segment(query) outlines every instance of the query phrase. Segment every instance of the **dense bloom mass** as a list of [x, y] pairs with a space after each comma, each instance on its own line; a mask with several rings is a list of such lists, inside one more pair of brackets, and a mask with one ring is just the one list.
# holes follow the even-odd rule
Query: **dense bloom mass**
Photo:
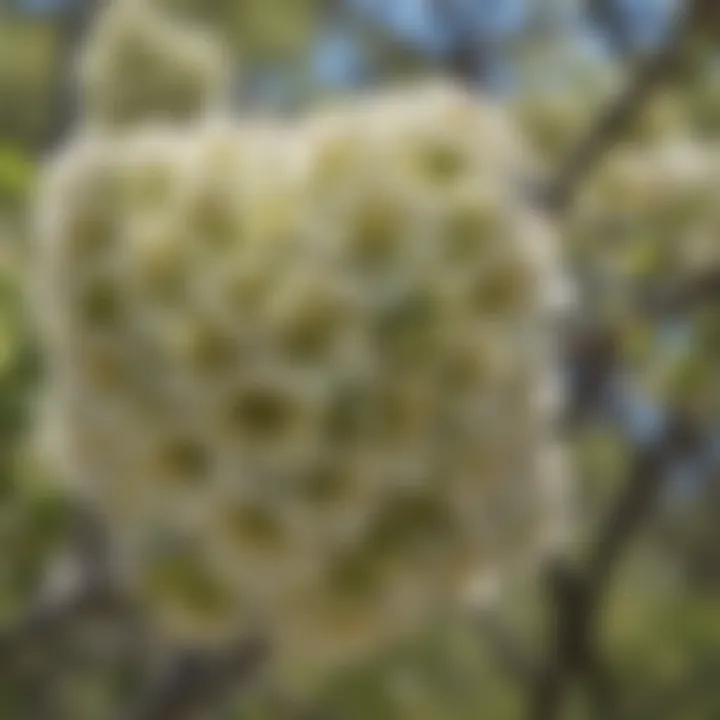
[[140, 129], [127, 136], [82, 138], [64, 152], [47, 176], [41, 200], [35, 295], [49, 368], [45, 400], [45, 437], [58, 468], [107, 516], [138, 589], [174, 631], [204, 636], [262, 622], [306, 665], [336, 661], [393, 638], [449, 604], [481, 573], [536, 553], [547, 537], [559, 478], [552, 451], [554, 392], [552, 321], [563, 287], [551, 229], [518, 197], [517, 180], [526, 156], [502, 111], [445, 86], [431, 86], [349, 103], [292, 123], [207, 121], [192, 129]]

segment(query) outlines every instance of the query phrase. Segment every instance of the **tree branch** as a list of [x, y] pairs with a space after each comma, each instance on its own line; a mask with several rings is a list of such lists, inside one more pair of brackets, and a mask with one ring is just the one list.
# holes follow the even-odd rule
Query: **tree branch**
[[76, 73], [76, 61], [78, 50], [88, 29], [97, 13], [101, 8], [105, 0], [69, 0], [67, 9], [59, 10], [60, 15], [57, 32], [57, 48], [52, 71], [50, 115], [47, 125], [42, 150], [52, 150], [69, 134], [77, 118], [78, 100], [78, 87]]
[[531, 694], [529, 717], [533, 720], [552, 720], [560, 716], [561, 709], [572, 685], [576, 683], [584, 685], [601, 718], [611, 717], [612, 697], [610, 680], [601, 660], [597, 642], [600, 612], [611, 585], [614, 573], [624, 553], [643, 523], [651, 514], [665, 478], [667, 468], [697, 447], [698, 439], [693, 426], [676, 417], [651, 447], [641, 447], [637, 449], [626, 485], [608, 514], [590, 551], [586, 568], [581, 569], [557, 562], [548, 570], [548, 587], [552, 617], [552, 623], [545, 666]]
[[675, 32], [666, 45], [642, 64], [628, 86], [600, 117], [586, 136], [569, 156], [556, 177], [545, 190], [541, 199], [543, 206], [553, 212], [561, 213], [569, 207], [579, 186], [592, 171], [605, 154], [617, 141], [630, 125], [653, 94], [661, 87], [672, 80], [675, 71], [684, 55], [688, 38], [694, 27], [695, 7], [705, 0], [693, 0], [693, 3], [679, 21]]
[[662, 486], [666, 470], [679, 460], [686, 457], [700, 446], [699, 432], [689, 420], [675, 413], [669, 418], [667, 430], [649, 447], [639, 447], [635, 452], [627, 483], [607, 517], [591, 550], [586, 575], [589, 586], [595, 595], [600, 595], [607, 587], [624, 551], [645, 519], [651, 514]]
[[0, 671], [5, 671], [16, 665], [21, 658], [39, 648], [45, 647], [51, 639], [74, 628], [79, 623], [87, 619], [117, 612], [128, 607], [127, 600], [108, 586], [98, 586], [83, 588], [60, 602], [41, 604], [30, 610], [24, 618], [0, 634]]
[[229, 694], [252, 681], [263, 667], [269, 655], [269, 647], [263, 638], [249, 638], [214, 652], [187, 651], [176, 657], [167, 673], [140, 703], [140, 707], [134, 710], [127, 716], [128, 720], [189, 720], [199, 712], [212, 712]]
[[664, 285], [652, 286], [642, 293], [639, 303], [642, 310], [652, 315], [669, 315], [683, 313], [690, 311], [707, 303], [720, 301], [720, 266], [710, 266], [704, 269], [674, 280]]

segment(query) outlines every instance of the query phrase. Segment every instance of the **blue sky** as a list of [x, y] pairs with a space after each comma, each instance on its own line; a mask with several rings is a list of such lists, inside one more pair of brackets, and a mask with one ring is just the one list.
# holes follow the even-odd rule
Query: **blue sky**
[[[602, 36], [590, 28], [579, 11], [585, 0], [345, 0], [348, 8], [397, 35], [404, 42], [416, 45], [418, 50], [432, 56], [442, 55], [462, 33], [463, 38], [474, 37], [483, 42], [492, 41], [498, 44], [523, 30], [528, 19], [534, 12], [555, 13], [553, 23], [561, 24], [575, 34], [579, 52], [595, 53], [602, 48]], [[313, 56], [313, 72], [323, 85], [339, 87], [359, 84], [371, 76], [371, 60], [352, 26], [329, 24], [321, 35]], [[633, 42], [642, 48], [659, 41], [666, 30], [674, 8], [680, 0], [607, 0], [623, 17]], [[500, 52], [491, 57], [491, 78], [504, 84], [513, 74]], [[29, 11], [43, 11], [60, 6], [74, 0], [15, 0]]]

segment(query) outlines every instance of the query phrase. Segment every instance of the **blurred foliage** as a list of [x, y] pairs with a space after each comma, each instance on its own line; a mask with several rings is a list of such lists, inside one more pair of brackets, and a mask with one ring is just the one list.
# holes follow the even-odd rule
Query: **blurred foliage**
[[15, 213], [23, 206], [30, 195], [35, 175], [35, 164], [29, 155], [14, 146], [0, 144], [0, 209], [9, 214]]
[[53, 27], [45, 23], [40, 24], [12, 16], [5, 18], [0, 10], [0, 144], [17, 143], [20, 147], [33, 148], [41, 142], [50, 110], [49, 103], [52, 96], [51, 88], [53, 80], [53, 58], [55, 35]]

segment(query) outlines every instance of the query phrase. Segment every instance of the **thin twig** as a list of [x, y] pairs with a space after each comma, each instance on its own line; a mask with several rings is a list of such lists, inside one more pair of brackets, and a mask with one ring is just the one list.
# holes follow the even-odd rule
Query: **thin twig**
[[190, 720], [200, 711], [209, 712], [218, 706], [228, 695], [246, 685], [255, 678], [264, 665], [269, 653], [268, 645], [263, 639], [251, 638], [213, 653], [194, 651], [180, 653], [174, 660], [167, 673], [140, 703], [140, 707], [130, 713], [127, 720]]
[[640, 309], [652, 316], [666, 316], [676, 314], [682, 314], [710, 303], [720, 301], [720, 267], [712, 265], [703, 269], [673, 280], [664, 284], [660, 283], [642, 292], [639, 302]]
[[22, 657], [36, 649], [46, 646], [51, 639], [72, 629], [85, 620], [115, 612], [127, 607], [127, 600], [108, 587], [97, 586], [82, 589], [58, 602], [39, 605], [28, 612], [25, 617], [0, 634], [0, 672], [13, 667]]

